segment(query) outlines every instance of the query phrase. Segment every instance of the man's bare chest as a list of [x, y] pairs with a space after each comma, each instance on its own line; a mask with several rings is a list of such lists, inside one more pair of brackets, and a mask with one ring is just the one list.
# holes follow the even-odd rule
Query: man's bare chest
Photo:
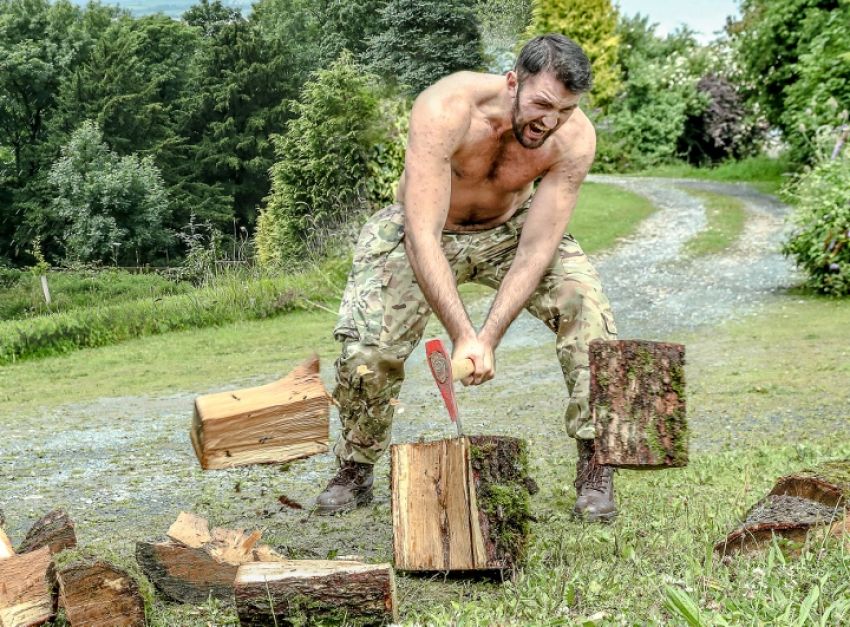
[[550, 151], [544, 148], [533, 150], [524, 149], [515, 141], [489, 136], [469, 138], [452, 157], [452, 171], [454, 183], [467, 187], [481, 186], [504, 192], [514, 192], [522, 189], [544, 173], [551, 165]]

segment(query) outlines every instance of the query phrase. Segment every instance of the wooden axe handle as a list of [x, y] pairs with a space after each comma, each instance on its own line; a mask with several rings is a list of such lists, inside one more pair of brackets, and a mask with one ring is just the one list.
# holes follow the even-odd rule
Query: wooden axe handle
[[472, 360], [468, 358], [452, 359], [452, 376], [453, 382], [464, 378], [471, 374], [474, 370], [474, 364]]

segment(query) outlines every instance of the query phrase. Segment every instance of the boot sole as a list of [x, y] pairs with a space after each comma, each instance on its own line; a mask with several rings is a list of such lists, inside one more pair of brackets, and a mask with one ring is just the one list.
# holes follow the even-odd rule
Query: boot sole
[[618, 513], [616, 510], [612, 512], [601, 514], [588, 514], [574, 510], [572, 513], [574, 519], [582, 522], [595, 523], [593, 522], [608, 523], [613, 522], [616, 518]]
[[339, 513], [351, 511], [365, 505], [369, 504], [373, 499], [373, 491], [371, 488], [356, 496], [353, 500], [335, 507], [323, 507], [317, 504], [315, 511], [316, 515], [329, 516]]

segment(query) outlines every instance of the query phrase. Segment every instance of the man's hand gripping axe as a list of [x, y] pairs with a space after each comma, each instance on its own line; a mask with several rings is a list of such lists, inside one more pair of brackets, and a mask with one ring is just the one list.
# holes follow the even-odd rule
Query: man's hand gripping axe
[[452, 362], [440, 338], [426, 341], [426, 355], [427, 361], [444, 401], [451, 419], [456, 424], [458, 437], [463, 437], [463, 432], [461, 422], [458, 415], [458, 410], [453, 385], [454, 381], [465, 378], [474, 371], [474, 362], [466, 357]]

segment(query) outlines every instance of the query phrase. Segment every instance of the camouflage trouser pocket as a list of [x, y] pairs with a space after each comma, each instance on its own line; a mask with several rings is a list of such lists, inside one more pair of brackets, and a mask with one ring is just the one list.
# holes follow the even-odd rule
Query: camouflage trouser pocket
[[391, 277], [386, 267], [388, 256], [402, 244], [404, 220], [402, 209], [399, 205], [391, 205], [372, 216], [362, 228], [355, 251], [352, 267], [340, 307], [338, 320], [333, 335], [339, 342], [348, 339], [357, 341], [365, 345], [377, 345], [381, 334], [384, 312], [383, 292]]

